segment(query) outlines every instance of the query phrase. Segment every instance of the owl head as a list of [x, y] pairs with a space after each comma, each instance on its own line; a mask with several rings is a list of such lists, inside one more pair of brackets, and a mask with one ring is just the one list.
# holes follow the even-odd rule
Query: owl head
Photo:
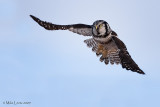
[[109, 25], [106, 21], [102, 20], [98, 20], [94, 22], [93, 25], [93, 29], [92, 30], [94, 38], [95, 37], [105, 37], [109, 35], [112, 30], [111, 29]]

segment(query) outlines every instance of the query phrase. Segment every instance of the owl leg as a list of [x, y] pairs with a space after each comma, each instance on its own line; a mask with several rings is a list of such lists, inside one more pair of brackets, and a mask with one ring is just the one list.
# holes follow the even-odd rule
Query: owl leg
[[102, 44], [98, 44], [98, 47], [96, 53], [97, 56], [101, 54], [102, 54], [103, 50], [103, 46], [104, 47]]
[[108, 53], [108, 52], [105, 48], [102, 52], [102, 55], [105, 59], [106, 57]]

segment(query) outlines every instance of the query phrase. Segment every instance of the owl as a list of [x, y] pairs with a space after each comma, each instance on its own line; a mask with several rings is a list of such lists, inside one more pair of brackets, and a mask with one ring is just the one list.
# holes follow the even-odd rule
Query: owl
[[91, 36], [91, 38], [84, 40], [84, 43], [86, 43], [88, 47], [92, 48], [92, 51], [96, 53], [97, 56], [100, 56], [100, 61], [105, 63], [106, 65], [110, 63], [113, 64], [121, 64], [123, 69], [124, 67], [126, 70], [130, 70], [134, 72], [136, 72], [140, 74], [145, 74], [139, 67], [132, 58], [127, 50], [126, 46], [125, 45], [118, 37], [117, 33], [111, 29], [111, 28], [107, 22], [103, 20], [98, 20], [93, 23], [93, 25], [81, 24], [60, 25], [50, 23], [50, 22], [43, 21], [36, 17], [32, 15], [30, 15], [32, 19], [38, 23], [41, 26], [48, 30], [68, 30], [75, 33], [85, 36]]

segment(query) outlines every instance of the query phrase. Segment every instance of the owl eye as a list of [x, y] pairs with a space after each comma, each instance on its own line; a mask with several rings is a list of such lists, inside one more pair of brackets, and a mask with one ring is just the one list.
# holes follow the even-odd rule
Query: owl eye
[[103, 24], [100, 24], [99, 26], [100, 30], [103, 26]]

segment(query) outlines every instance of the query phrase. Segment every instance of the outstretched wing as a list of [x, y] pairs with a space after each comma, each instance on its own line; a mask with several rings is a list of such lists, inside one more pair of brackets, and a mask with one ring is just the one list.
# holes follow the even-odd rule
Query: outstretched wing
[[122, 68], [126, 68], [128, 70], [132, 70], [130, 71], [136, 72], [141, 74], [145, 74], [138, 66], [134, 61], [129, 54], [125, 45], [121, 40], [114, 36], [112, 36], [108, 42], [103, 44], [98, 43], [93, 39], [88, 39], [84, 41], [87, 45], [88, 47], [92, 47], [92, 49], [97, 55], [101, 55], [100, 60], [102, 62], [104, 61], [106, 65], [110, 62], [112, 64], [116, 63], [117, 64], [121, 64], [122, 66]]
[[119, 50], [119, 57], [121, 61], [122, 67], [127, 69], [128, 70], [132, 70], [130, 71], [136, 72], [141, 74], [145, 74], [138, 66], [134, 61], [129, 54], [129, 52], [128, 52], [126, 47], [124, 43], [119, 39], [116, 37], [112, 37], [112, 41], [115, 43]]
[[35, 21], [41, 26], [48, 30], [68, 30], [81, 35], [88, 36], [92, 36], [92, 26], [90, 25], [83, 24], [79, 24], [65, 25], [58, 25], [54, 24], [44, 21], [43, 21], [36, 17], [32, 15], [30, 15], [33, 20]]

